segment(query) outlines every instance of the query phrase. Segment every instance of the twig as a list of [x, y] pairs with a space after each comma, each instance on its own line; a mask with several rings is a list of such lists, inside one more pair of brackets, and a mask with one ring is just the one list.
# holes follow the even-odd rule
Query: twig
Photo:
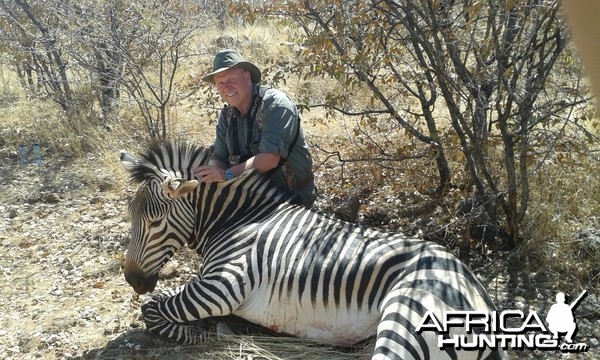
[[339, 151], [329, 151], [322, 148], [316, 144], [314, 146], [319, 150], [329, 155], [323, 162], [316, 167], [319, 167], [332, 157], [336, 157], [339, 162], [344, 163], [367, 162], [395, 161], [401, 161], [426, 157], [428, 152], [429, 151], [425, 150], [419, 153], [410, 155], [402, 155], [394, 157], [377, 157], [359, 158], [343, 159]]
[[314, 105], [307, 105], [304, 107], [311, 108], [317, 108], [319, 107], [330, 108], [345, 115], [352, 116], [357, 116], [373, 114], [391, 114], [390, 110], [385, 109], [375, 110], [377, 109], [372, 109], [359, 112], [351, 112], [338, 107], [326, 104], [316, 104]]

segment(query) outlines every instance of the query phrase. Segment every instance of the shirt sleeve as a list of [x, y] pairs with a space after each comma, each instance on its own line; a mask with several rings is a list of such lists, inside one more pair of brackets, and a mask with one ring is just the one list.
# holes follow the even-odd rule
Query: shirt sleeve
[[260, 153], [269, 153], [278, 155], [285, 159], [289, 156], [289, 147], [294, 138], [298, 128], [298, 115], [296, 107], [290, 99], [282, 92], [274, 89], [270, 89], [265, 93], [263, 108], [263, 125], [259, 150]]

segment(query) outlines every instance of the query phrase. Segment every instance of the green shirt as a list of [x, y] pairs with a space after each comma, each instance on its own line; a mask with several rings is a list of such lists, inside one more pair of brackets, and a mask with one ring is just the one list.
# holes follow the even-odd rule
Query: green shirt
[[[248, 117], [250, 111], [240, 117], [238, 110], [231, 107], [232, 113], [228, 120], [228, 105], [221, 111], [216, 130], [216, 138], [212, 158], [230, 166], [235, 165], [230, 163], [230, 155], [240, 155], [243, 160], [260, 153], [268, 153], [278, 155], [287, 160], [284, 166], [272, 176], [275, 184], [292, 188], [300, 184], [305, 184], [312, 176], [312, 159], [305, 141], [304, 135], [299, 122], [299, 115], [296, 107], [286, 94], [276, 89], [266, 89], [262, 102], [259, 106], [254, 121]], [[234, 154], [233, 136], [237, 136], [240, 154]], [[289, 148], [299, 130], [299, 134], [293, 149]], [[237, 121], [237, 134], [233, 134], [233, 121]], [[250, 141], [248, 139], [248, 125], [252, 122]], [[258, 87], [254, 85], [252, 99], [258, 92]]]

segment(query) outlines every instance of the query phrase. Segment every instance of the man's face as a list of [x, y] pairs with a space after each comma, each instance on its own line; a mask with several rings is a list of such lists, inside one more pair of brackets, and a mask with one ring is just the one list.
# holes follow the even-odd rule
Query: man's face
[[252, 92], [251, 73], [243, 69], [234, 67], [219, 73], [215, 74], [213, 78], [217, 87], [219, 93], [222, 99], [230, 105], [236, 107], [243, 115], [248, 109]]

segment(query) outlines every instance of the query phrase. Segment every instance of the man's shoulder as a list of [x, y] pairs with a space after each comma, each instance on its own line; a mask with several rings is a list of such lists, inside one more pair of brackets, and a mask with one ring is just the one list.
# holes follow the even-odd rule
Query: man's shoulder
[[280, 107], [295, 108], [295, 104], [286, 93], [281, 90], [274, 88], [265, 88], [263, 100], [266, 106], [275, 106]]

